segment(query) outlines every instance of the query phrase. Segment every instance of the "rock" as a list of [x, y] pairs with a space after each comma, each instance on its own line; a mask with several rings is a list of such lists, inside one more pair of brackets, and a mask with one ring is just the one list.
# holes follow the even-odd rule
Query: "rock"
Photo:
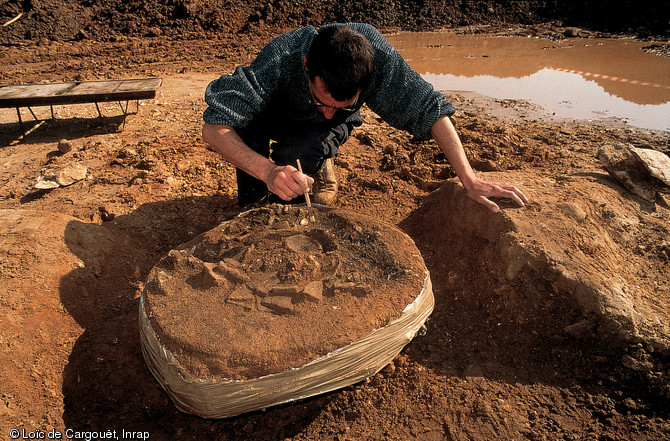
[[41, 190], [42, 190], [52, 189], [57, 188], [61, 186], [53, 179], [52, 180], [50, 176], [39, 176], [36, 181], [34, 188]]
[[61, 186], [67, 186], [79, 181], [86, 179], [87, 167], [80, 163], [71, 163], [60, 169], [56, 174], [56, 182]]
[[352, 282], [344, 282], [336, 281], [332, 283], [328, 283], [327, 289], [335, 295], [345, 293], [350, 291], [354, 288], [355, 284]]
[[135, 161], [136, 160], [138, 155], [137, 151], [131, 148], [127, 147], [126, 147], [122, 149], [117, 153], [117, 159], [127, 159], [131, 161]]
[[314, 240], [306, 236], [301, 234], [296, 234], [298, 235], [293, 235], [286, 238], [284, 244], [287, 249], [293, 252], [298, 253], [312, 253], [321, 252], [322, 248], [320, 244]]
[[474, 406], [474, 411], [477, 416], [483, 418], [490, 418], [494, 416], [494, 411], [491, 405], [483, 399], [480, 399], [475, 402]]
[[654, 366], [650, 361], [643, 360], [639, 360], [634, 358], [628, 354], [623, 354], [621, 361], [624, 366], [633, 370], [647, 372], [652, 370]]
[[594, 324], [592, 321], [585, 319], [564, 327], [564, 332], [568, 335], [574, 338], [582, 338], [586, 337], [591, 334], [594, 328]]
[[505, 273], [508, 280], [512, 281], [518, 276], [526, 265], [527, 261], [527, 254], [522, 247], [514, 245], [508, 245], [503, 248], [503, 254], [507, 261], [507, 267]]
[[203, 261], [203, 268], [198, 278], [191, 281], [191, 285], [195, 288], [200, 289], [206, 289], [210, 288], [214, 286], [226, 286], [226, 279], [220, 275], [215, 272], [216, 264], [208, 263]]
[[178, 160], [176, 167], [178, 171], [183, 172], [188, 171], [191, 166], [190, 162], [187, 160], [180, 160], [179, 162]]
[[80, 29], [74, 38], [79, 41], [82, 40], [89, 39], [90, 37], [88, 33], [83, 29]]
[[247, 285], [257, 296], [264, 297], [269, 295], [273, 282], [264, 278], [260, 278], [251, 276]]
[[359, 283], [354, 286], [352, 291], [351, 292], [354, 296], [361, 297], [365, 297], [371, 294], [372, 292], [372, 288], [369, 284], [365, 283]]
[[61, 139], [58, 143], [57, 147], [58, 151], [64, 154], [70, 152], [73, 148], [72, 144], [69, 140], [65, 139]]
[[106, 207], [102, 206], [98, 208], [101, 218], [103, 222], [111, 221], [115, 218], [115, 214], [114, 213], [109, 211], [110, 210]]
[[[159, 271], [152, 280], [149, 280], [149, 288], [153, 290], [157, 295], [164, 296], [168, 296], [168, 286], [170, 282], [171, 278], [167, 273], [163, 271]], [[85, 264], [81, 261], [80, 268], [84, 268]]]
[[338, 282], [340, 281], [333, 282], [327, 281], [324, 286], [330, 296], [339, 295], [351, 295], [359, 297], [366, 297], [372, 293], [372, 289], [371, 284], [359, 282]]
[[308, 283], [303, 290], [303, 294], [307, 300], [314, 302], [321, 302], [323, 299], [323, 285], [322, 281], [313, 281]]
[[157, 158], [153, 155], [149, 154], [143, 158], [139, 161], [136, 167], [141, 170], [145, 170], [149, 171], [155, 169], [158, 163], [158, 162]]
[[215, 266], [214, 271], [225, 276], [228, 279], [234, 282], [242, 283], [243, 282], [247, 282], [250, 280], [248, 275], [241, 271], [239, 263], [233, 259], [225, 258]]
[[563, 31], [563, 35], [568, 38], [572, 38], [579, 37], [581, 33], [579, 29], [577, 28], [569, 27], [571, 28], [567, 28]]
[[567, 203], [561, 204], [558, 207], [565, 215], [573, 219], [579, 223], [584, 222], [587, 216], [586, 212], [584, 211], [582, 207], [574, 203]]
[[289, 297], [281, 296], [268, 296], [261, 301], [261, 305], [269, 309], [275, 313], [283, 315], [292, 313], [294, 308], [291, 300]]
[[240, 306], [244, 308], [245, 310], [250, 311], [255, 308], [256, 299], [252, 292], [247, 286], [243, 285], [237, 285], [234, 289], [229, 295], [225, 302]]
[[273, 228], [278, 230], [289, 229], [291, 228], [291, 226], [288, 221], [284, 220], [277, 222], [272, 225]]
[[647, 169], [632, 152], [631, 147], [618, 145], [614, 146], [607, 146], [599, 149], [598, 154], [599, 159], [607, 171], [621, 183], [626, 189], [648, 201], [653, 202], [655, 201], [656, 192], [653, 180]]
[[647, 149], [637, 148], [630, 146], [630, 150], [646, 168], [652, 176], [660, 181], [667, 186], [670, 186], [670, 157], [663, 153], [652, 149]]
[[86, 179], [87, 167], [80, 163], [72, 162], [54, 170], [50, 170], [38, 177], [35, 186], [36, 189], [52, 189], [54, 188], [68, 186], [74, 183]]
[[298, 298], [298, 297], [301, 292], [297, 286], [293, 285], [278, 285], [280, 286], [275, 286], [270, 289], [270, 296], [284, 296], [289, 297], [294, 299]]
[[637, 410], [639, 407], [636, 401], [629, 397], [625, 399], [624, 399], [622, 404], [627, 408], [631, 410]]

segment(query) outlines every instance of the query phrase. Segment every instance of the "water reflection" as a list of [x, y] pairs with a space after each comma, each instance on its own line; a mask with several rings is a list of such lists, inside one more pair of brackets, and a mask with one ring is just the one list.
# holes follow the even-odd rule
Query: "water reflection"
[[467, 36], [436, 32], [432, 33], [405, 33], [389, 36], [389, 41], [400, 51], [411, 66], [438, 89], [470, 91], [500, 99], [523, 99], [542, 106], [560, 117], [583, 119], [621, 118], [638, 127], [670, 131], [670, 60], [641, 51], [642, 43], [624, 39], [573, 39], [560, 42], [549, 42], [545, 40], [515, 37], [489, 37]]
[[545, 68], [531, 75], [520, 78], [501, 78], [488, 75], [479, 75], [471, 77], [457, 76], [449, 74], [437, 74], [427, 73], [422, 75], [438, 89], [445, 90], [459, 90], [472, 91], [498, 99], [524, 99], [548, 109], [560, 118], [588, 119], [611, 118], [624, 118], [629, 124], [639, 127], [662, 130], [670, 130], [670, 103], [656, 104], [637, 104], [606, 92], [602, 86], [579, 75], [557, 71]]

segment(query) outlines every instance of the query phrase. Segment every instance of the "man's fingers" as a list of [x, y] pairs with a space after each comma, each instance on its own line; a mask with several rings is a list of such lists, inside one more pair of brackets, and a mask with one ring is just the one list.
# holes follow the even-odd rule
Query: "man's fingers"
[[529, 202], [529, 198], [519, 189], [515, 187], [514, 188], [515, 193], [520, 197], [520, 198], [524, 203], [524, 204]]
[[502, 190], [500, 197], [508, 198], [509, 199], [513, 200], [516, 204], [520, 206], [524, 206], [524, 202], [520, 196], [513, 190]]
[[303, 173], [295, 169], [291, 170], [291, 174], [300, 187], [300, 194], [304, 194], [305, 192], [309, 191], [311, 187], [314, 182], [314, 179]]
[[286, 197], [283, 199], [288, 200], [293, 199], [299, 195], [304, 193], [301, 185], [290, 175], [287, 176], [283, 171], [278, 177], [277, 188], [281, 190]]
[[278, 179], [273, 182], [272, 186], [267, 186], [270, 190], [282, 199], [286, 201], [293, 199], [293, 193], [290, 189], [286, 184], [286, 183]]
[[268, 182], [268, 188], [274, 193], [282, 199], [288, 201], [307, 192], [315, 180], [301, 173], [295, 167], [290, 166], [277, 167]]
[[523, 192], [516, 187], [512, 185], [505, 183], [494, 183], [493, 192], [489, 196], [499, 197], [504, 198], [510, 199], [520, 206], [524, 206], [528, 201], [528, 199]]
[[523, 205], [529, 201], [528, 197], [519, 189], [515, 186], [507, 184], [506, 185], [505, 189], [512, 192], [514, 194], [510, 198], [516, 201], [519, 205]]
[[475, 201], [483, 205], [492, 212], [496, 213], [500, 211], [500, 207], [494, 202], [488, 198], [503, 198], [512, 200], [515, 203], [520, 206], [524, 206], [529, 200], [521, 190], [514, 186], [503, 182], [492, 182], [480, 181], [479, 184], [474, 187], [468, 192], [468, 196]]
[[308, 185], [306, 191], [309, 191], [310, 187], [311, 188], [315, 181], [312, 177], [305, 175], [306, 180]]
[[494, 213], [498, 213], [500, 210], [499, 206], [495, 203], [484, 196], [480, 196], [480, 197], [474, 200], [482, 205], [483, 205], [489, 210]]

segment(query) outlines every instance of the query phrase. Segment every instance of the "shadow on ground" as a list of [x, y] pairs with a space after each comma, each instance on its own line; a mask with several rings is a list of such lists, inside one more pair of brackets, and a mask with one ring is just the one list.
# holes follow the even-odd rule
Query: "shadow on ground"
[[15, 144], [33, 144], [57, 142], [64, 138], [71, 140], [89, 137], [93, 135], [100, 135], [118, 132], [124, 130], [124, 115], [100, 118], [77, 118], [34, 120], [24, 121], [22, 126], [17, 122], [0, 124], [0, 148]]
[[310, 415], [319, 414], [330, 400], [332, 395], [227, 420], [211, 421], [179, 412], [148, 370], [141, 352], [138, 324], [138, 303], [144, 280], [152, 266], [169, 250], [235, 215], [239, 211], [234, 200], [218, 197], [203, 197], [144, 204], [131, 213], [101, 225], [72, 221], [66, 227], [65, 240], [68, 248], [83, 261], [82, 266], [63, 277], [60, 286], [61, 301], [71, 315], [85, 330], [75, 344], [63, 374], [63, 391], [65, 406], [63, 418], [65, 426], [77, 430], [149, 431], [152, 440], [195, 439], [213, 439], [218, 432], [234, 439], [283, 439], [301, 432], [311, 421]]

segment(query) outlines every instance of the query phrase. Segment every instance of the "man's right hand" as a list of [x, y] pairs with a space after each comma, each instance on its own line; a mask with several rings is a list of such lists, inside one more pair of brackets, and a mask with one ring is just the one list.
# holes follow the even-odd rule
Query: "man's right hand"
[[269, 174], [265, 182], [270, 191], [286, 201], [291, 200], [307, 192], [314, 182], [314, 179], [302, 173], [293, 166], [288, 165], [286, 166], [275, 166]]
[[205, 123], [203, 127], [203, 139], [217, 151], [222, 157], [250, 175], [264, 181], [270, 191], [284, 200], [288, 201], [305, 193], [314, 182], [312, 178], [305, 175], [292, 166], [279, 166], [267, 158], [256, 152], [247, 146], [234, 128], [226, 125], [220, 125]]

